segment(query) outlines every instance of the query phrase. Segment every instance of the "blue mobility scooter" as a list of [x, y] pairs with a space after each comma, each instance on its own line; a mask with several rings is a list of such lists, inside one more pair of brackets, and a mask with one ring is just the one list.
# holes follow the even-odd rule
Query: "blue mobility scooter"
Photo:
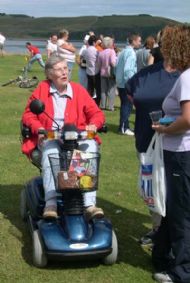
[[[77, 150], [79, 139], [87, 139], [87, 132], [80, 132], [73, 126], [68, 125], [64, 127], [63, 131], [46, 132], [48, 138], [49, 135], [52, 140], [53, 135], [62, 140], [62, 151], [59, 156], [49, 156], [52, 171], [57, 191], [57, 199], [58, 219], [42, 219], [43, 210], [45, 205], [43, 184], [41, 176], [36, 177], [29, 181], [21, 193], [20, 208], [21, 218], [29, 223], [30, 231], [32, 236], [33, 254], [33, 264], [37, 267], [45, 267], [50, 259], [76, 260], [99, 259], [105, 264], [111, 265], [115, 263], [117, 259], [118, 251], [117, 239], [110, 221], [104, 217], [87, 220], [84, 213], [83, 194], [86, 191], [96, 190], [98, 187], [98, 176], [99, 154], [84, 153]], [[43, 112], [47, 115], [44, 105], [40, 100], [33, 100], [30, 106], [31, 111], [37, 115]], [[22, 133], [25, 138], [30, 135], [30, 129], [23, 128]], [[34, 164], [40, 167], [40, 161], [37, 165], [35, 159]]]

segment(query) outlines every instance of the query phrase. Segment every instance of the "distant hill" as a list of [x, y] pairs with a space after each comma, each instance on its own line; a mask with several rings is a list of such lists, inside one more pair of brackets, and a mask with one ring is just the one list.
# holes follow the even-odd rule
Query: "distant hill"
[[118, 15], [104, 16], [100, 17], [96, 16], [70, 17], [65, 18], [51, 17], [36, 18], [25, 15], [8, 15], [4, 13], [0, 13], [0, 32], [4, 33], [7, 38], [49, 38], [50, 33], [57, 33], [60, 29], [65, 28], [69, 30], [70, 34], [70, 38], [73, 40], [81, 40], [84, 36], [89, 30], [93, 30], [96, 34], [100, 34], [114, 36], [117, 41], [125, 41], [128, 35], [132, 33], [140, 33], [144, 39], [147, 35], [154, 35], [162, 28], [167, 25], [172, 25], [180, 23], [170, 19], [160, 17], [156, 17], [144, 14], [140, 15], [132, 15], [128, 16]]

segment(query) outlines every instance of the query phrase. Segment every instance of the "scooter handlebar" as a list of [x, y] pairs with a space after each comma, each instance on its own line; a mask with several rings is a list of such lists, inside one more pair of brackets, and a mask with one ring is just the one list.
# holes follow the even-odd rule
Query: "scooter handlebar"
[[51, 140], [55, 139], [68, 140], [77, 140], [92, 139], [94, 138], [96, 133], [93, 131], [65, 131], [51, 130], [39, 129], [38, 134], [42, 134], [46, 136], [47, 139]]

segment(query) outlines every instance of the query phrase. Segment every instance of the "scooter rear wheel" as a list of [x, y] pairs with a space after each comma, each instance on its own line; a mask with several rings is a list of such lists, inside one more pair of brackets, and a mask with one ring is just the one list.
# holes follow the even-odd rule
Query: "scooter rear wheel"
[[42, 245], [39, 233], [39, 230], [34, 230], [33, 233], [33, 264], [37, 267], [38, 267], [42, 268], [46, 266], [48, 261], [43, 248], [43, 245]]
[[26, 192], [24, 188], [21, 192], [20, 199], [20, 214], [23, 221], [26, 221], [27, 219], [27, 215], [28, 217], [27, 213], [27, 209], [26, 196]]
[[114, 231], [112, 231], [112, 252], [103, 259], [103, 263], [106, 265], [114, 265], [112, 264], [116, 263], [118, 254], [118, 244], [116, 235]]

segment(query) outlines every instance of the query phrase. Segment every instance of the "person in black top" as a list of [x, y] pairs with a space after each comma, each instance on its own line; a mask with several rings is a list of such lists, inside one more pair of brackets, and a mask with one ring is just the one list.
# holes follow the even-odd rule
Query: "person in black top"
[[148, 65], [155, 64], [161, 61], [163, 61], [163, 57], [160, 49], [161, 45], [162, 30], [161, 32], [160, 30], [157, 34], [156, 39], [156, 43], [155, 47], [152, 48], [150, 52], [151, 55], [153, 55], [149, 57], [148, 61]]
[[[126, 86], [128, 96], [133, 100], [134, 105], [136, 109], [135, 126], [134, 132], [135, 134], [135, 142], [136, 148], [138, 153], [146, 152], [150, 142], [155, 132], [152, 128], [152, 122], [149, 113], [153, 111], [162, 110], [162, 103], [167, 94], [169, 93], [178, 77], [179, 77], [179, 73], [172, 69], [168, 63], [164, 61], [149, 66], [143, 69], [133, 76], [128, 82]], [[142, 244], [147, 244], [151, 242], [151, 238], [153, 238], [160, 224], [161, 217], [157, 214], [152, 214], [153, 226], [153, 230], [140, 239]]]
[[158, 47], [154, 47], [150, 52], [150, 53], [153, 57], [153, 61], [154, 59], [153, 64], [159, 63], [157, 62], [163, 61], [163, 57], [161, 51], [160, 50], [160, 46], [156, 46]]

